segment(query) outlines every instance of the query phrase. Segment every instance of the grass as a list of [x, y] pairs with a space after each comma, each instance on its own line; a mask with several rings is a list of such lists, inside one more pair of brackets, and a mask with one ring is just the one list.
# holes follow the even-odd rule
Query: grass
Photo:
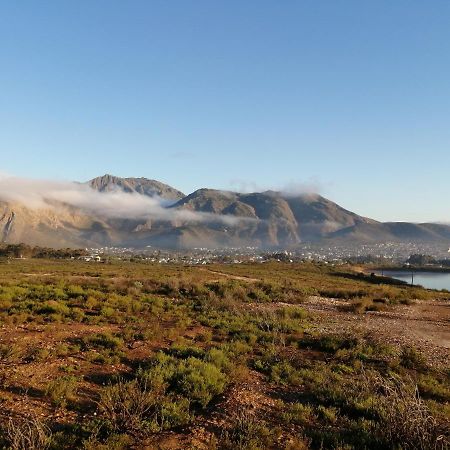
[[255, 414], [247, 410], [243, 409], [238, 411], [232, 419], [231, 427], [222, 434], [220, 438], [220, 447], [226, 450], [245, 450], [269, 448], [274, 446], [278, 436], [277, 430], [270, 428], [266, 422], [257, 418]]
[[[370, 449], [447, 448], [449, 435], [444, 426], [450, 420], [450, 371], [433, 367], [416, 347], [393, 345], [360, 332], [331, 332], [305, 304], [309, 296], [320, 295], [339, 300], [346, 317], [384, 311], [432, 298], [449, 299], [449, 295], [401, 285], [385, 285], [351, 271], [350, 267], [326, 267], [322, 265], [277, 263], [210, 266], [205, 269], [116, 261], [99, 265], [72, 260], [14, 260], [0, 266], [0, 347], [1, 381], [0, 448], [101, 449], [158, 448], [193, 448], [197, 438], [207, 447], [221, 449]], [[226, 276], [247, 277], [247, 280], [231, 279]]]
[[7, 441], [11, 450], [21, 450], [25, 449], [30, 450], [47, 450], [51, 444], [52, 436], [51, 430], [38, 418], [34, 417], [15, 421], [10, 419], [6, 427], [5, 433]]

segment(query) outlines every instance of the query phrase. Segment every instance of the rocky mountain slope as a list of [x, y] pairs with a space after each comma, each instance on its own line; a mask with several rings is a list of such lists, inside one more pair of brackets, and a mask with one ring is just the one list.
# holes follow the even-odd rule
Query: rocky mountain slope
[[16, 243], [22, 243], [59, 248], [66, 247], [78, 247], [93, 246], [103, 242], [110, 242], [113, 238], [108, 232], [108, 225], [103, 221], [66, 208], [59, 208], [55, 210], [50, 208], [37, 210], [28, 208], [20, 204], [0, 202], [0, 234], [1, 242]]
[[107, 174], [88, 181], [90, 187], [101, 192], [110, 192], [114, 190], [119, 189], [125, 192], [134, 192], [152, 197], [157, 196], [167, 200], [179, 200], [186, 196], [181, 192], [168, 185], [155, 180], [145, 179], [147, 178], [121, 178]]
[[302, 242], [318, 241], [348, 243], [361, 243], [419, 241], [423, 242], [450, 241], [450, 226], [434, 224], [382, 223], [358, 215], [319, 195], [313, 194], [290, 195], [272, 191], [248, 194], [208, 189], [200, 189], [186, 196], [181, 192], [165, 184], [144, 178], [122, 178], [107, 175], [90, 180], [87, 184], [103, 198], [113, 193], [122, 192], [134, 195], [125, 198], [126, 202], [150, 197], [150, 205], [157, 204], [157, 210], [153, 207], [136, 216], [122, 215], [112, 217], [99, 212], [94, 208], [88, 211], [66, 203], [50, 202], [48, 208], [29, 208], [19, 203], [0, 201], [0, 241], [15, 243], [21, 242], [43, 246], [62, 247], [125, 246], [144, 247], [149, 245], [157, 247], [176, 248], [240, 246], [256, 246], [269, 248], [292, 247]]

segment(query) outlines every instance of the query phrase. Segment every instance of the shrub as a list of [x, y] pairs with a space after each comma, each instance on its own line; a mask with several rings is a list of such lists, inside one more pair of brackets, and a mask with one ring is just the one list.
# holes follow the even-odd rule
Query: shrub
[[207, 353], [205, 357], [206, 361], [211, 363], [218, 368], [222, 370], [227, 371], [231, 368], [231, 362], [225, 352], [221, 349], [215, 348], [211, 348]]
[[38, 314], [50, 316], [51, 315], [55, 315], [66, 316], [70, 315], [71, 310], [66, 304], [60, 301], [50, 300], [45, 302], [36, 309], [36, 313]]
[[120, 380], [115, 384], [107, 387], [102, 391], [99, 403], [99, 410], [112, 429], [117, 432], [125, 432], [135, 435], [144, 435], [161, 430], [188, 423], [191, 419], [188, 399], [166, 395], [165, 388], [162, 384], [154, 383], [148, 383], [142, 379], [128, 382]]
[[430, 398], [433, 398], [439, 401], [444, 402], [450, 402], [450, 385], [441, 382], [429, 373], [424, 375], [420, 375], [418, 382], [418, 387], [421, 394]]
[[191, 401], [205, 407], [211, 400], [215, 396], [223, 392], [226, 380], [225, 376], [217, 367], [210, 363], [199, 360], [196, 358], [191, 357], [181, 363], [174, 372], [173, 376], [173, 380], [176, 390]]
[[153, 418], [161, 392], [151, 390], [146, 384], [139, 383], [135, 380], [130, 382], [119, 380], [116, 384], [109, 386], [102, 391], [99, 403], [99, 411], [105, 418], [113, 430], [118, 432], [141, 433], [149, 425], [148, 421]]
[[65, 407], [68, 401], [74, 400], [75, 395], [75, 391], [77, 380], [74, 376], [63, 376], [51, 381], [47, 386], [45, 393], [49, 396], [52, 402], [56, 406]]
[[125, 434], [119, 434], [113, 433], [104, 440], [99, 439], [95, 434], [83, 442], [83, 450], [122, 450], [129, 449], [132, 444], [132, 439], [129, 435]]
[[207, 405], [213, 397], [223, 392], [226, 382], [226, 377], [223, 372], [213, 364], [194, 357], [190, 357], [180, 360], [159, 352], [151, 362], [149, 368], [145, 370], [140, 370], [138, 377], [153, 386], [167, 386], [167, 393], [173, 393], [183, 396], [193, 403], [203, 407]]
[[82, 322], [85, 316], [85, 314], [83, 310], [77, 307], [73, 307], [75, 308], [72, 308], [69, 315], [70, 319], [76, 322]]
[[6, 439], [11, 450], [45, 450], [50, 446], [51, 438], [51, 431], [39, 418], [29, 418], [18, 421], [9, 420], [5, 433]]
[[[204, 407], [210, 402], [212, 398], [223, 391], [226, 380], [225, 375], [213, 364], [191, 356], [184, 359], [178, 359], [173, 356], [160, 352], [149, 363], [148, 368], [138, 370], [138, 379], [128, 382], [120, 381], [116, 384], [108, 387], [102, 392], [99, 404], [99, 410], [111, 425], [116, 432], [126, 432], [134, 434], [152, 432], [188, 423], [191, 419], [190, 407], [191, 403]], [[186, 356], [183, 350], [180, 356]]]
[[169, 429], [173, 427], [187, 424], [192, 420], [192, 416], [190, 412], [190, 403], [188, 399], [169, 396], [162, 400], [158, 406], [158, 413], [155, 418], [158, 423], [160, 428], [164, 430]]
[[386, 303], [385, 303], [384, 299], [379, 299], [376, 301], [369, 297], [363, 297], [359, 299], [353, 300], [349, 305], [344, 308], [349, 310], [358, 314], [364, 313], [368, 311], [382, 311], [387, 309]]
[[100, 315], [105, 318], [110, 319], [114, 318], [117, 314], [116, 310], [113, 308], [109, 306], [103, 306], [100, 311]]
[[298, 377], [296, 371], [288, 361], [283, 360], [274, 364], [270, 368], [270, 379], [275, 382], [282, 384], [298, 384]]
[[42, 347], [32, 347], [28, 352], [27, 359], [28, 361], [41, 362], [46, 360], [51, 356], [51, 352], [48, 348]]
[[404, 367], [409, 369], [413, 369], [420, 370], [426, 368], [426, 361], [424, 357], [418, 350], [413, 347], [403, 347], [400, 356], [400, 364]]
[[325, 352], [334, 353], [339, 350], [344, 349], [349, 349], [353, 348], [358, 345], [358, 339], [353, 337], [328, 334], [324, 335], [314, 336], [305, 336], [299, 343], [300, 347], [304, 347], [319, 350]]
[[11, 363], [16, 362], [22, 357], [23, 353], [23, 351], [18, 345], [14, 344], [1, 344], [0, 347], [0, 361], [5, 362]]
[[173, 345], [167, 352], [168, 354], [177, 357], [175, 358], [186, 359], [190, 357], [203, 358], [206, 352], [200, 348], [181, 345]]
[[323, 289], [319, 290], [319, 295], [329, 298], [335, 298], [348, 300], [350, 299], [362, 297], [367, 295], [367, 291], [359, 289], [345, 289], [337, 288], [335, 289]]
[[102, 349], [97, 351], [90, 351], [86, 353], [86, 359], [96, 364], [102, 365], [107, 364], [119, 364], [123, 356], [123, 352], [119, 352], [111, 350]]
[[295, 403], [288, 406], [287, 410], [282, 415], [283, 420], [288, 424], [295, 424], [303, 426], [310, 425], [316, 418], [313, 407], [309, 405], [300, 403]]
[[87, 348], [100, 348], [112, 350], [116, 350], [121, 348], [123, 344], [122, 339], [113, 335], [109, 333], [98, 333], [93, 335], [88, 336], [83, 339], [83, 342]]
[[85, 292], [84, 290], [81, 286], [77, 285], [71, 285], [66, 288], [66, 292], [68, 297], [71, 298], [85, 297]]
[[379, 377], [371, 381], [371, 387], [376, 389], [380, 393], [373, 405], [374, 411], [378, 418], [375, 431], [385, 443], [393, 444], [405, 449], [446, 449], [450, 443], [448, 430], [434, 419], [425, 403], [421, 400], [416, 386], [410, 382], [406, 383], [393, 379], [383, 379]]
[[295, 311], [289, 312], [285, 309], [273, 311], [261, 311], [255, 314], [253, 318], [254, 323], [258, 326], [259, 329], [267, 333], [290, 333], [302, 330], [302, 324], [300, 323], [299, 316], [303, 319], [307, 314], [303, 315], [298, 307]]
[[254, 450], [270, 448], [274, 444], [276, 439], [274, 435], [274, 431], [267, 427], [265, 423], [257, 419], [255, 415], [247, 410], [241, 409], [235, 416], [229, 429], [223, 433], [220, 439], [220, 448], [226, 450]]
[[338, 414], [338, 412], [337, 408], [331, 407], [326, 407], [320, 404], [317, 408], [317, 413], [319, 417], [320, 418], [331, 424], [332, 424], [336, 423]]
[[67, 344], [61, 343], [55, 347], [54, 351], [57, 357], [64, 357], [68, 355], [69, 354], [71, 350]]

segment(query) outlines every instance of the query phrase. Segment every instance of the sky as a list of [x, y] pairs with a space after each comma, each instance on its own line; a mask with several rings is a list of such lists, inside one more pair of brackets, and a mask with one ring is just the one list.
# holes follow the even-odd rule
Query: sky
[[340, 0], [225, 0], [135, 0], [128, 2], [111, 0], [41, 1], [0, 2], [0, 172], [23, 177], [56, 180], [85, 180], [108, 173], [120, 176], [142, 176], [163, 181], [187, 193], [203, 187], [240, 190], [296, 189], [317, 191], [348, 209], [379, 220], [437, 221], [450, 222], [450, 178], [450, 2], [446, 0]]

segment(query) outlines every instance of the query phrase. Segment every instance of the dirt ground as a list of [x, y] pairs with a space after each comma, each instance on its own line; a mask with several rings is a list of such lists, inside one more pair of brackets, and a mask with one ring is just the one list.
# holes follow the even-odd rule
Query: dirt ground
[[[388, 311], [375, 311], [362, 314], [355, 314], [344, 311], [348, 301], [314, 296], [309, 298], [301, 306], [316, 315], [316, 321], [317, 331], [336, 332], [336, 333], [356, 331], [363, 332], [368, 332], [388, 343], [398, 346], [406, 345], [414, 347], [423, 352], [427, 359], [429, 364], [436, 367], [445, 367], [450, 362], [450, 301], [422, 301], [418, 300], [412, 305], [400, 305], [390, 307]], [[261, 281], [255, 278], [236, 276], [221, 272], [204, 269], [221, 277], [225, 278], [251, 282]], [[270, 304], [269, 308], [285, 307], [290, 305], [282, 303]], [[252, 305], [256, 308], [266, 307], [264, 304]]]
[[450, 303], [443, 301], [422, 301], [418, 300], [412, 305], [400, 305], [391, 307], [388, 311], [367, 312], [363, 314], [355, 314], [343, 311], [347, 302], [343, 300], [315, 297], [311, 297], [302, 306], [317, 315], [317, 329], [321, 331], [336, 332], [349, 332], [354, 331], [367, 332], [387, 343], [397, 346], [405, 345], [414, 347], [423, 352], [431, 366], [442, 367], [448, 365], [450, 358]]

